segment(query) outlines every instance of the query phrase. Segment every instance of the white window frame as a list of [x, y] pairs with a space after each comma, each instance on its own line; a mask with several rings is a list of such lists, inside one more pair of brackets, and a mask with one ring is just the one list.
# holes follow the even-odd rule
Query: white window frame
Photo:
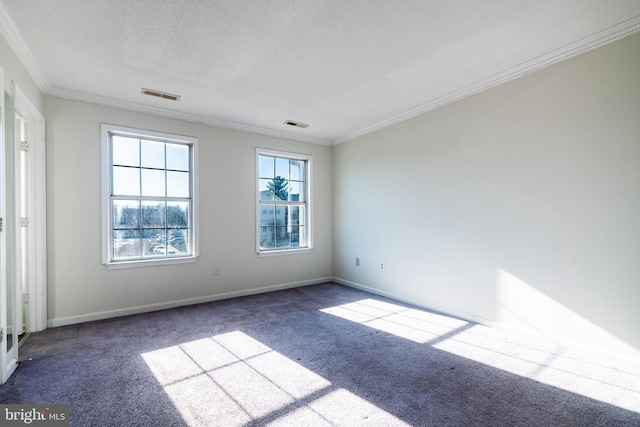
[[[198, 232], [199, 215], [198, 204], [198, 138], [155, 131], [146, 130], [103, 123], [101, 127], [101, 171], [102, 185], [101, 189], [102, 197], [102, 263], [109, 269], [119, 269], [157, 265], [166, 265], [191, 263], [196, 261], [199, 253]], [[189, 238], [191, 254], [172, 257], [113, 260], [113, 244], [111, 190], [111, 182], [112, 178], [110, 140], [112, 134], [161, 140], [167, 142], [175, 142], [190, 145], [191, 157], [190, 171], [191, 177], [191, 204]]]
[[[260, 148], [256, 148], [255, 162], [256, 162], [255, 174], [256, 192], [255, 196], [256, 204], [255, 221], [256, 239], [256, 252], [260, 257], [277, 256], [310, 253], [313, 248], [313, 217], [312, 212], [313, 202], [312, 179], [313, 156], [311, 155]], [[306, 224], [305, 228], [307, 245], [303, 247], [296, 248], [270, 249], [262, 249], [260, 246], [260, 210], [261, 206], [260, 195], [260, 156], [263, 155], [305, 161], [306, 165], [305, 172], [305, 186], [306, 202], [300, 204], [306, 206], [305, 212], [306, 216], [305, 218]], [[286, 201], [282, 201], [282, 204], [291, 204], [291, 202]], [[272, 204], [279, 204], [275, 201], [266, 203]]]

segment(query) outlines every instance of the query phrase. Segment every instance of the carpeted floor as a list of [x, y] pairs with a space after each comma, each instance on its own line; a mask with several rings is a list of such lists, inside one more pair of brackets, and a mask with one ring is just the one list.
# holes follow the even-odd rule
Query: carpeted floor
[[0, 403], [69, 404], [72, 426], [247, 426], [268, 425], [305, 426], [327, 425], [411, 426], [640, 426], [640, 369], [608, 363], [560, 347], [551, 342], [508, 334], [331, 283], [126, 317], [49, 329], [31, 335], [21, 349], [19, 369], [0, 390]]

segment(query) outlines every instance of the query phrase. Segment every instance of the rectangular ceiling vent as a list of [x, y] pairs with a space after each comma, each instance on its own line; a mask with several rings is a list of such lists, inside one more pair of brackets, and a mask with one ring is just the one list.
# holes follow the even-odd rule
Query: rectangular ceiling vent
[[309, 124], [288, 120], [284, 122], [284, 124], [289, 125], [295, 127], [305, 128], [309, 127]]
[[143, 88], [142, 89], [142, 94], [148, 95], [160, 98], [176, 101], [180, 100], [180, 96], [164, 92], [151, 89]]

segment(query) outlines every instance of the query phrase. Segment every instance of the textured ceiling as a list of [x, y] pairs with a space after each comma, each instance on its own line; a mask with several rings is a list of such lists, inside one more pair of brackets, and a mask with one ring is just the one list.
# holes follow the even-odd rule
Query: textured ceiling
[[[640, 0], [344, 0], [220, 0], [216, 1], [176, 0], [0, 0], [0, 28], [45, 93], [221, 126], [330, 145], [350, 139], [507, 80], [533, 69], [562, 59], [594, 45], [640, 30]], [[181, 95], [177, 102], [141, 95], [142, 87]], [[311, 124], [307, 129], [293, 128], [282, 123], [288, 119]]]

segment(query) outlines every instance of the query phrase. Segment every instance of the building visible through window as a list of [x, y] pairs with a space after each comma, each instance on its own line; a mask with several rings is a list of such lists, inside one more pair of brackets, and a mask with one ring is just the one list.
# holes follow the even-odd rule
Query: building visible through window
[[104, 153], [107, 158], [107, 183], [102, 187], [108, 191], [107, 197], [107, 232], [104, 259], [105, 263], [175, 258], [194, 256], [194, 150], [195, 139], [191, 138], [177, 138], [173, 135], [150, 133], [112, 126], [105, 130], [103, 124]]
[[310, 157], [286, 153], [271, 152], [259, 150], [258, 155], [258, 231], [257, 235], [258, 245], [258, 252], [262, 253], [285, 250], [304, 249], [310, 247], [309, 201], [309, 183]]

